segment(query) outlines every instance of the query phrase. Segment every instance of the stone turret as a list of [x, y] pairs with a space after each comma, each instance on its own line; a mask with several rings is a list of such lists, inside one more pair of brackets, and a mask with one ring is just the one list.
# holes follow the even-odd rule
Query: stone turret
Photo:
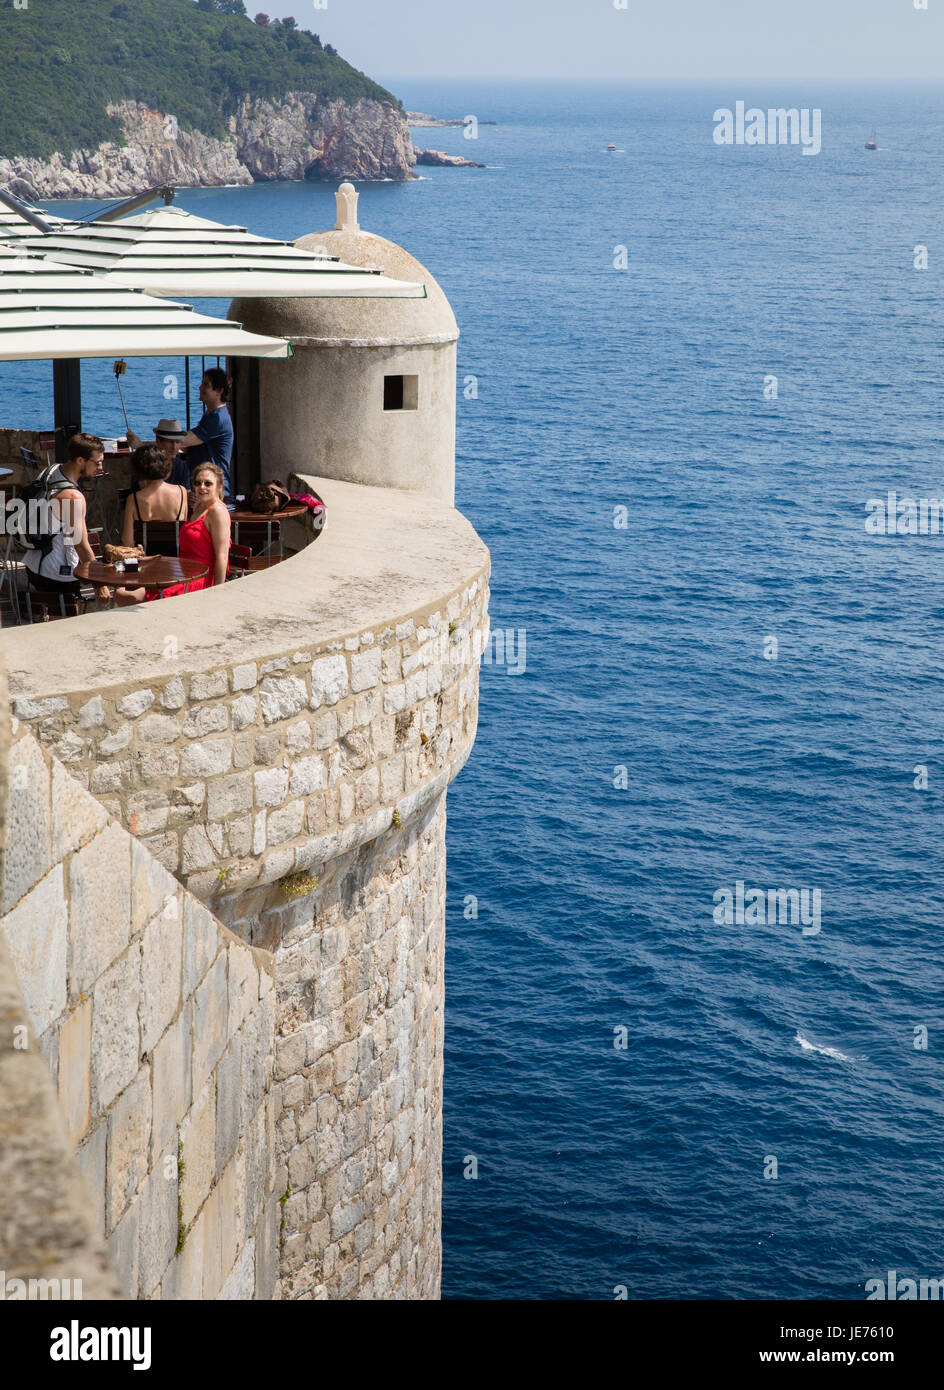
[[296, 245], [360, 267], [378, 269], [391, 278], [424, 284], [426, 298], [303, 298], [234, 300], [229, 314], [251, 331], [290, 338], [297, 358], [293, 363], [233, 363], [238, 399], [252, 399], [251, 373], [259, 371], [259, 410], [257, 427], [238, 417], [237, 434], [257, 433], [262, 477], [283, 477], [295, 471], [364, 484], [420, 491], [454, 505], [455, 492], [456, 346], [459, 328], [447, 297], [428, 270], [400, 246], [361, 229], [357, 214], [358, 193], [346, 182], [337, 190], [337, 221], [334, 229], [301, 237]]

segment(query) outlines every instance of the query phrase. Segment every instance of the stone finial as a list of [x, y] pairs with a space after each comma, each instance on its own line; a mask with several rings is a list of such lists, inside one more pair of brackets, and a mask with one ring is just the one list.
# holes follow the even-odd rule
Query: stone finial
[[350, 181], [341, 184], [336, 194], [337, 210], [337, 222], [334, 230], [355, 232], [360, 230], [357, 218], [357, 206], [359, 195]]

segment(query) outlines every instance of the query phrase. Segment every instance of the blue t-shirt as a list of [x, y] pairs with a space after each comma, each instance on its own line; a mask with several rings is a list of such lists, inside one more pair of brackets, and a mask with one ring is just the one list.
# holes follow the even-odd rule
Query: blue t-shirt
[[191, 471], [195, 464], [211, 461], [222, 469], [225, 480], [225, 498], [231, 498], [230, 465], [233, 451], [234, 437], [233, 427], [226, 405], [221, 405], [217, 410], [206, 413], [192, 431], [197, 437], [204, 441], [202, 445], [187, 448], [186, 462]]

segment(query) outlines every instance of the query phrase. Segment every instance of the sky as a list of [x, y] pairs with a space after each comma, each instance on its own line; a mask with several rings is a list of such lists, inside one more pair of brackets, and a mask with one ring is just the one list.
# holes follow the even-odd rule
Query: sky
[[941, 82], [944, 47], [944, 1], [912, 0], [246, 0], [250, 16], [263, 9], [272, 17], [294, 15], [300, 26], [315, 31], [353, 65], [382, 83], [401, 78], [508, 78], [709, 83], [736, 78], [832, 80], [836, 82]]

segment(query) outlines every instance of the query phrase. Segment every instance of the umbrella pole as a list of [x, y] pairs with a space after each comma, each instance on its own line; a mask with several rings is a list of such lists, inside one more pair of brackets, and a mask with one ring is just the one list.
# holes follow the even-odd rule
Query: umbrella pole
[[53, 383], [56, 462], [66, 462], [69, 438], [82, 430], [81, 383], [81, 364], [79, 359], [54, 359], [53, 364]]
[[186, 412], [186, 427], [189, 432], [191, 423], [190, 382], [190, 359], [188, 355], [185, 359], [185, 390]]

